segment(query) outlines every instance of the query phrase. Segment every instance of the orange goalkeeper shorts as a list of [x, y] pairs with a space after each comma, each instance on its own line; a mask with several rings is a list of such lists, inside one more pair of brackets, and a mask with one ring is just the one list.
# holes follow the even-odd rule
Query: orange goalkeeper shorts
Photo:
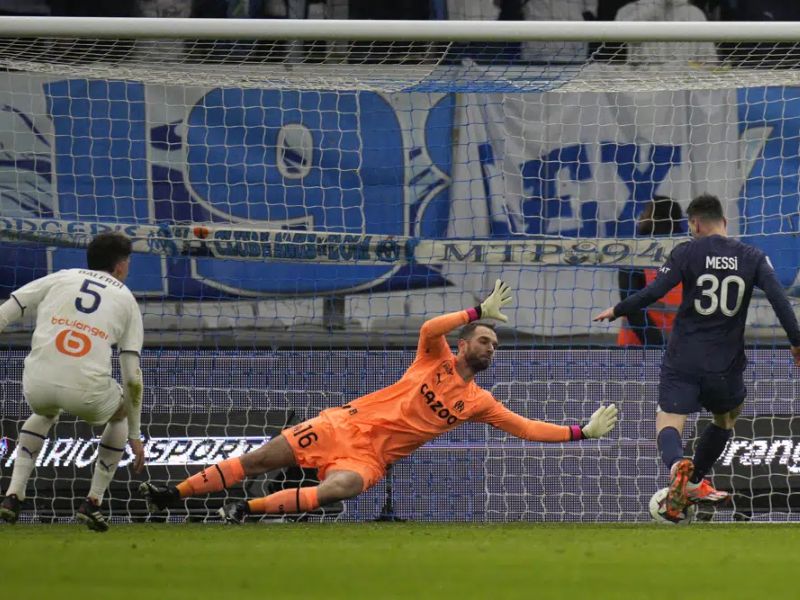
[[373, 486], [384, 477], [386, 466], [378, 457], [369, 439], [355, 427], [347, 423], [338, 423], [334, 425], [325, 415], [321, 415], [284, 430], [282, 434], [291, 447], [298, 465], [317, 469], [320, 481], [324, 480], [328, 472], [336, 470], [345, 470], [357, 472], [363, 479], [362, 492]]

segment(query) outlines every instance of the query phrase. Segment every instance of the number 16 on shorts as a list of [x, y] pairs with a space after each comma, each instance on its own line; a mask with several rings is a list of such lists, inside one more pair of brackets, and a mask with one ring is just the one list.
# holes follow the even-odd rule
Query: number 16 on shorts
[[302, 448], [306, 448], [314, 442], [318, 440], [318, 436], [313, 430], [313, 425], [309, 423], [305, 423], [297, 426], [292, 431], [293, 437], [297, 439], [297, 444]]

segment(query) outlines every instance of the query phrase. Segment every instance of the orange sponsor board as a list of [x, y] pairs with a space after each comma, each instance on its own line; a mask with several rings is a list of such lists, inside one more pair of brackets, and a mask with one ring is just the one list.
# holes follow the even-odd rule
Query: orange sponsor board
[[94, 336], [104, 339], [108, 339], [108, 334], [103, 330], [99, 328], [80, 321], [61, 317], [51, 317], [51, 324], [56, 325], [63, 325], [88, 334]]
[[92, 343], [90, 338], [86, 335], [77, 331], [68, 329], [64, 329], [58, 333], [55, 340], [55, 344], [58, 351], [66, 355], [78, 358], [87, 354], [92, 349]]

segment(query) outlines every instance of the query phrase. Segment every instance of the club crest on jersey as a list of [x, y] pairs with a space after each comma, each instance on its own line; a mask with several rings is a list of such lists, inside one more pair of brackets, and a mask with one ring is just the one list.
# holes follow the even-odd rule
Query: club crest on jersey
[[448, 361], [444, 361], [440, 366], [441, 370], [437, 371], [436, 376], [437, 380], [436, 381], [437, 385], [441, 383], [443, 376], [442, 370], [447, 376], [451, 376], [453, 373], [452, 364]]

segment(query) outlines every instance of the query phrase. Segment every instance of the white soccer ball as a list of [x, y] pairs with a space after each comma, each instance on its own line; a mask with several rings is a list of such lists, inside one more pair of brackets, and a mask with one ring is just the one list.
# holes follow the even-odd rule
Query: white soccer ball
[[681, 518], [676, 521], [666, 517], [666, 499], [669, 488], [662, 488], [655, 492], [652, 496], [649, 503], [649, 510], [652, 517], [658, 523], [670, 525], [686, 525], [690, 523], [694, 520], [697, 509], [696, 505], [690, 504], [681, 514]]

